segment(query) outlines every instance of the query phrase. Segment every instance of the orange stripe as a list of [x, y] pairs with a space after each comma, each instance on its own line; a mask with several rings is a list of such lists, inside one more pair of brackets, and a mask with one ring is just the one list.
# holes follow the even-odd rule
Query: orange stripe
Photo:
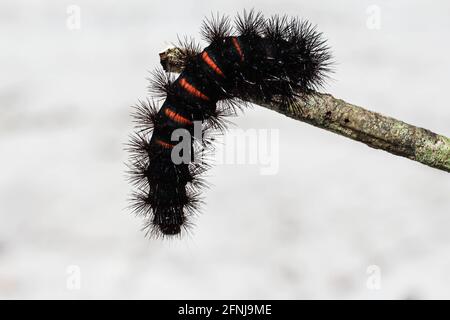
[[233, 44], [241, 58], [241, 61], [245, 60], [244, 59], [244, 55], [240, 45], [236, 37], [232, 37], [232, 40]]
[[162, 146], [163, 148], [170, 149], [174, 147], [174, 145], [168, 143], [158, 139], [156, 139], [156, 143]]
[[225, 77], [225, 76], [221, 69], [217, 66], [215, 62], [211, 59], [206, 51], [203, 51], [201, 55], [202, 58], [205, 62], [214, 72], [223, 77]]
[[182, 124], [186, 124], [191, 125], [193, 122], [186, 118], [169, 109], [170, 108], [166, 108], [165, 111], [165, 115], [174, 121]]
[[180, 79], [180, 84], [182, 87], [184, 89], [189, 93], [198, 98], [200, 98], [204, 100], [209, 101], [209, 98], [200, 91], [194, 87], [194, 86], [189, 83], [183, 78]]

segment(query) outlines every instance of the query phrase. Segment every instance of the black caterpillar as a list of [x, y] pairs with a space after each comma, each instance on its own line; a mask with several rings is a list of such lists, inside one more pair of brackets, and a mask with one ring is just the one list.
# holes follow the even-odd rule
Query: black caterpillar
[[[136, 107], [134, 115], [139, 131], [132, 137], [129, 147], [132, 154], [130, 164], [131, 180], [138, 189], [132, 198], [132, 209], [146, 218], [146, 227], [153, 235], [177, 235], [189, 225], [188, 218], [196, 211], [200, 202], [198, 188], [206, 185], [201, 176], [207, 165], [193, 161], [198, 153], [209, 149], [211, 140], [205, 134], [211, 129], [223, 129], [227, 126], [223, 116], [234, 113], [239, 104], [251, 97], [269, 101], [275, 98], [282, 101], [282, 107], [291, 106], [297, 96], [322, 85], [330, 66], [330, 52], [320, 33], [308, 22], [293, 18], [275, 16], [267, 19], [262, 14], [251, 11], [237, 17], [233, 29], [228, 18], [217, 16], [203, 22], [202, 35], [211, 44], [202, 51], [195, 44], [186, 42], [183, 48], [183, 70], [176, 80], [171, 80], [169, 75], [162, 71], [154, 73], [152, 92], [162, 93], [165, 100], [160, 109], [151, 101], [142, 102]], [[189, 148], [173, 154], [176, 143], [170, 138], [176, 129], [185, 129], [192, 137], [196, 120], [203, 124], [203, 136], [199, 139], [194, 139]], [[173, 161], [174, 154], [187, 157], [188, 161]]]

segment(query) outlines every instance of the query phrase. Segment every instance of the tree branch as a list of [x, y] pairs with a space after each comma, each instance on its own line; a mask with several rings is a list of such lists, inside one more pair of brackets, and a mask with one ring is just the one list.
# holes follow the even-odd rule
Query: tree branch
[[[285, 110], [279, 109], [280, 103], [259, 101], [257, 97], [248, 101], [283, 114], [289, 117], [341, 135], [363, 143], [375, 149], [381, 149], [396, 155], [401, 156], [450, 173], [450, 139], [432, 132], [380, 114], [351, 104], [327, 94], [314, 92], [300, 98]], [[170, 48], [160, 54], [161, 64], [166, 71], [175, 72], [180, 72], [182, 68], [181, 58], [182, 54], [179, 48]]]

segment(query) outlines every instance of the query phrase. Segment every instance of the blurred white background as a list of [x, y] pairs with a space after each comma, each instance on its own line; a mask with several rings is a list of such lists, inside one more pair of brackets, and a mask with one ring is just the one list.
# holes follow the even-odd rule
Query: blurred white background
[[[450, 80], [449, 1], [301, 1], [297, 0], [263, 1], [232, 0], [228, 1], [35, 1], [1, 0], [0, 8], [0, 298], [171, 298], [186, 299], [209, 298], [273, 299], [356, 298], [450, 298], [450, 180], [448, 174], [386, 153], [255, 106], [233, 120], [238, 128], [280, 129], [279, 174], [269, 176], [261, 175], [258, 167], [249, 165], [217, 165], [208, 174], [213, 187], [204, 192], [206, 202], [191, 236], [170, 241], [147, 240], [140, 230], [142, 221], [125, 210], [130, 189], [124, 174], [127, 155], [122, 148], [132, 130], [129, 106], [146, 96], [148, 71], [159, 65], [159, 52], [177, 40], [177, 35], [188, 35], [200, 40], [199, 29], [203, 18], [213, 11], [231, 15], [253, 7], [268, 15], [276, 13], [304, 17], [315, 23], [328, 39], [336, 62], [334, 79], [323, 89], [339, 98], [449, 136], [450, 112], [447, 94]], [[70, 5], [80, 8], [80, 29], [70, 28], [73, 16]]]

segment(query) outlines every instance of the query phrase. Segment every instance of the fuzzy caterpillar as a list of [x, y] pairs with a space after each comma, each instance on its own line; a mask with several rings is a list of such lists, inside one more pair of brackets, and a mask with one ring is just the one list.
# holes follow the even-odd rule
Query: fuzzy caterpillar
[[138, 188], [132, 199], [132, 209], [145, 217], [148, 230], [155, 236], [177, 235], [190, 224], [189, 217], [197, 211], [199, 202], [199, 187], [206, 185], [201, 176], [208, 166], [192, 161], [194, 154], [209, 144], [208, 139], [199, 139], [200, 148], [192, 142], [188, 161], [181, 163], [173, 161], [173, 153], [176, 143], [171, 138], [175, 130], [184, 129], [193, 136], [195, 122], [203, 122], [203, 134], [212, 129], [223, 129], [227, 126], [222, 116], [232, 113], [239, 103], [251, 97], [267, 100], [280, 97], [285, 107], [292, 103], [297, 95], [322, 86], [329, 68], [331, 55], [320, 33], [308, 22], [292, 18], [275, 16], [267, 19], [262, 14], [251, 11], [238, 16], [235, 21], [235, 28], [231, 28], [229, 18], [217, 17], [203, 22], [202, 35], [211, 44], [201, 51], [191, 43], [186, 43], [183, 49], [183, 69], [177, 79], [172, 81], [168, 75], [160, 72], [154, 73], [153, 86], [165, 99], [160, 109], [149, 101], [142, 103], [136, 107], [135, 118], [138, 130], [129, 143], [131, 153], [130, 170], [132, 183]]

